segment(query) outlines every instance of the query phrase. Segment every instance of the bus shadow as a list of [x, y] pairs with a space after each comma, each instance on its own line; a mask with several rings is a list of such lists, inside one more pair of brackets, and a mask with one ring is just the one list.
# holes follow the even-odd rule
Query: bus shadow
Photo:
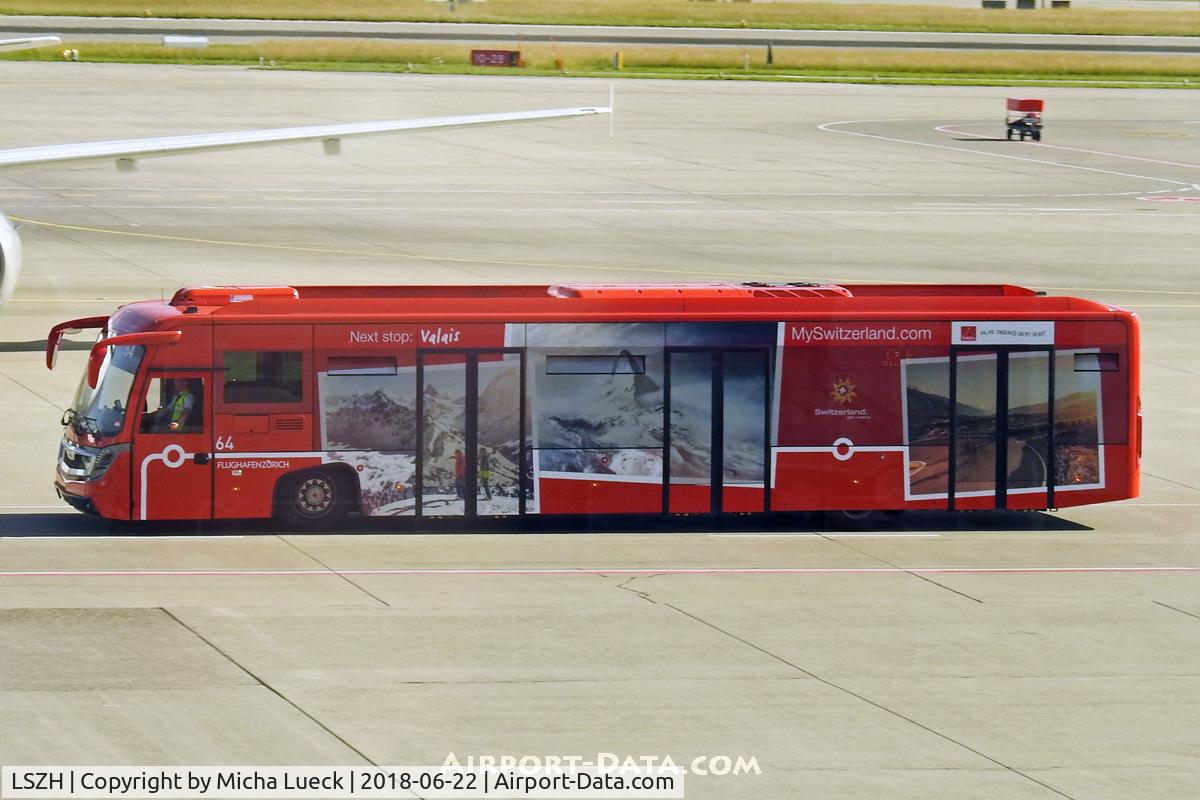
[[94, 516], [69, 512], [61, 513], [0, 514], [0, 538], [19, 538], [128, 537], [132, 538], [199, 535], [217, 536], [271, 535], [279, 533], [270, 520], [139, 522], [134, 523], [108, 520]]
[[278, 525], [270, 520], [241, 520], [128, 523], [72, 513], [37, 513], [0, 515], [0, 537], [11, 538], [250, 536], [306, 534], [361, 534], [384, 535], [441, 534], [651, 534], [736, 533], [757, 534], [899, 534], [957, 532], [1039, 532], [1092, 531], [1091, 527], [1045, 512], [985, 511], [958, 513], [930, 511], [875, 512], [862, 519], [852, 519], [838, 512], [799, 513], [770, 516], [749, 514], [721, 517], [694, 515], [666, 518], [654, 516], [568, 516], [485, 519], [469, 523], [453, 519], [424, 519], [419, 527], [414, 520], [394, 518], [354, 518], [330, 531], [301, 530]]

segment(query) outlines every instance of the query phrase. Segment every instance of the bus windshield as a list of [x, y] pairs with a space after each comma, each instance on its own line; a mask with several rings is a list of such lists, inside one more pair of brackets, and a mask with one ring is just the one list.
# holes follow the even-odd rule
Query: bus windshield
[[82, 378], [68, 413], [68, 419], [78, 432], [107, 437], [116, 435], [123, 427], [127, 412], [130, 394], [145, 348], [139, 345], [109, 347], [100, 369], [97, 385], [94, 389], [88, 385], [86, 375]]

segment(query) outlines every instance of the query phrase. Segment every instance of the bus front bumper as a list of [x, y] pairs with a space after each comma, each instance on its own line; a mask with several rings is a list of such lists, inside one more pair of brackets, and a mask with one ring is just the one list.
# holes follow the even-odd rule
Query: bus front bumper
[[55, 488], [58, 497], [78, 511], [98, 516], [98, 512], [91, 498], [79, 495], [73, 494], [67, 491], [64, 486], [56, 482]]

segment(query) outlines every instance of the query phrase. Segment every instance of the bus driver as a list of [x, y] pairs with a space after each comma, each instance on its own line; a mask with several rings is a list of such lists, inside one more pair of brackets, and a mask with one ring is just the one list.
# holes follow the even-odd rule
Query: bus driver
[[147, 416], [142, 428], [146, 432], [188, 432], [198, 404], [196, 394], [191, 387], [192, 381], [181, 378], [171, 378], [162, 395], [171, 399]]

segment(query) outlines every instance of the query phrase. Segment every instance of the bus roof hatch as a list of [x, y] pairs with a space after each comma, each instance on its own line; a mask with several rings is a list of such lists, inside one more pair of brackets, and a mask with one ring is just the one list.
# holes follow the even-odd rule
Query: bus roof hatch
[[549, 287], [548, 294], [553, 297], [568, 298], [609, 299], [666, 298], [697, 299], [764, 297], [853, 297], [852, 293], [844, 287], [831, 284], [805, 283], [761, 283], [754, 282], [741, 284], [724, 283], [702, 284], [562, 284]]
[[173, 306], [220, 306], [260, 299], [299, 299], [299, 293], [296, 288], [288, 286], [248, 286], [244, 287], [198, 287], [179, 289], [169, 303]]

